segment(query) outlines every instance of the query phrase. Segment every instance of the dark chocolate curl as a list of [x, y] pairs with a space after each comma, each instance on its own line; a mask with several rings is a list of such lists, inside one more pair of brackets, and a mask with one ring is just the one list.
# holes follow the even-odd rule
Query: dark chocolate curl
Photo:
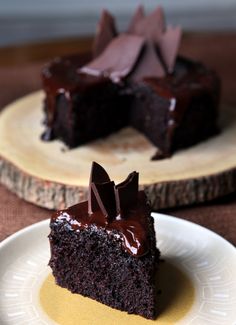
[[91, 186], [92, 183], [105, 183], [110, 181], [109, 175], [107, 173], [104, 168], [97, 163], [93, 161], [91, 169], [89, 184], [88, 197], [88, 213], [91, 214], [96, 211], [99, 210], [99, 206], [98, 204]]
[[115, 195], [116, 193], [116, 199], [117, 215], [121, 215], [121, 217], [126, 214], [129, 210], [131, 208], [135, 206], [136, 206], [138, 197], [138, 184], [139, 174], [135, 171], [128, 175], [128, 176], [126, 180], [116, 186]]
[[106, 76], [110, 78], [113, 82], [118, 82], [129, 74], [133, 68], [141, 52], [141, 50], [144, 44], [144, 38], [139, 36], [126, 34], [122, 34], [113, 40], [112, 40], [108, 46], [101, 55], [80, 69], [79, 72], [88, 74], [96, 76]]
[[145, 14], [144, 9], [142, 5], [138, 6], [130, 22], [129, 26], [127, 30], [127, 33], [134, 34], [135, 34], [135, 30], [137, 25], [145, 16]]
[[116, 214], [116, 210], [115, 189], [115, 185], [113, 181], [110, 181], [110, 182], [99, 184], [92, 183], [91, 186], [93, 192], [97, 201], [97, 203], [102, 213], [106, 219], [107, 223], [114, 218], [115, 218]]
[[111, 41], [117, 34], [117, 32], [115, 24], [115, 20], [111, 14], [106, 10], [103, 10], [102, 13], [99, 23], [98, 23], [93, 46], [93, 57], [96, 57], [100, 55]]

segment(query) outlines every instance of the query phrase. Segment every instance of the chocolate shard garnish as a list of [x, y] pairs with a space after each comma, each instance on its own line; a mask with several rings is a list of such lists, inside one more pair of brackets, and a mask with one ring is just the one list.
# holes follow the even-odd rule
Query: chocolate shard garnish
[[136, 35], [144, 36], [146, 42], [144, 51], [143, 52], [131, 74], [130, 74], [128, 79], [138, 81], [146, 77], [164, 77], [167, 73], [171, 73], [173, 72], [181, 37], [181, 29], [178, 27], [172, 27], [168, 26], [166, 27], [164, 14], [161, 7], [157, 7], [152, 13], [142, 19], [141, 18], [132, 23], [132, 32]]
[[181, 28], [179, 27], [174, 27], [168, 26], [166, 30], [159, 41], [158, 46], [162, 57], [164, 61], [167, 68], [168, 73], [172, 73], [174, 69], [175, 60], [177, 55], [181, 37], [182, 33]]
[[137, 81], [141, 81], [142, 80], [146, 77], [164, 77], [165, 75], [165, 70], [160, 60], [157, 55], [157, 50], [152, 42], [147, 42], [143, 51], [140, 58], [139, 59], [132, 72], [129, 76], [129, 80]]
[[142, 19], [136, 22], [136, 23], [133, 27], [133, 34], [138, 35], [145, 37], [146, 40], [149, 40], [155, 43], [157, 43], [161, 37], [165, 29], [165, 20], [163, 11], [161, 7], [158, 7], [148, 15]]
[[105, 183], [110, 181], [109, 175], [107, 173], [104, 168], [97, 163], [93, 161], [91, 169], [89, 184], [88, 197], [88, 212], [91, 216], [91, 214], [99, 209], [99, 206], [95, 197], [91, 184], [94, 183]]
[[83, 73], [99, 77], [104, 76], [108, 77], [114, 82], [118, 82], [126, 77], [130, 80], [139, 81], [147, 77], [155, 77], [159, 78], [163, 77], [167, 74], [173, 72], [181, 37], [181, 31], [179, 27], [174, 28], [170, 26], [166, 27], [164, 13], [162, 8], [158, 7], [148, 15], [145, 16], [143, 6], [139, 6], [136, 10], [132, 18], [126, 33], [120, 34], [120, 36], [115, 37], [117, 34], [113, 17], [104, 10], [99, 25], [97, 35], [95, 39], [97, 57], [86, 65], [78, 70], [78, 73]]
[[108, 46], [101, 55], [80, 69], [79, 68], [79, 72], [88, 74], [96, 76], [103, 76], [108, 77], [114, 82], [118, 82], [129, 74], [132, 70], [141, 52], [142, 48], [144, 44], [144, 38], [136, 35], [122, 34], [121, 35], [112, 40]]
[[99, 23], [98, 23], [94, 41], [93, 48], [93, 57], [96, 57], [100, 55], [115, 36], [117, 36], [117, 32], [115, 23], [115, 19], [113, 17], [107, 10], [103, 10], [101, 16]]
[[138, 6], [132, 18], [131, 19], [129, 26], [127, 30], [127, 33], [135, 34], [135, 30], [136, 26], [145, 16], [144, 8], [141, 4], [140, 6]]
[[116, 215], [116, 210], [115, 189], [115, 185], [113, 181], [108, 181], [110, 182], [102, 183], [92, 183], [91, 186], [93, 192], [97, 201], [97, 203], [102, 213], [106, 219], [107, 223], [113, 219]]
[[101, 211], [105, 219], [105, 222], [108, 223], [115, 219], [124, 218], [131, 208], [136, 206], [138, 198], [138, 184], [139, 174], [135, 171], [129, 174], [125, 181], [122, 182], [117, 185], [112, 181], [110, 179], [107, 173], [104, 168], [95, 162], [93, 162], [90, 175], [89, 191], [88, 200], [88, 210], [89, 216], [98, 211]]
[[127, 179], [123, 182], [117, 185], [115, 189], [116, 201], [117, 216], [124, 216], [130, 208], [136, 205], [138, 197], [138, 184], [139, 174], [135, 171], [128, 175]]

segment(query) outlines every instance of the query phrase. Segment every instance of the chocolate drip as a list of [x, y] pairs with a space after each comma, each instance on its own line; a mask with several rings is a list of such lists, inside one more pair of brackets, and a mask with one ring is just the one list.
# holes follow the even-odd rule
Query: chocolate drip
[[117, 213], [121, 218], [126, 216], [125, 215], [129, 209], [130, 206], [135, 206], [137, 205], [138, 193], [138, 180], [139, 174], [136, 172], [132, 172], [134, 173], [129, 174], [126, 180], [116, 186], [116, 192], [115, 190], [116, 198]]
[[59, 96], [63, 96], [66, 102], [68, 112], [65, 117], [65, 123], [68, 122], [69, 112], [73, 105], [73, 99], [78, 93], [85, 94], [102, 85], [110, 83], [109, 79], [103, 77], [99, 78], [88, 75], [82, 75], [77, 73], [77, 70], [88, 60], [88, 56], [76, 55], [71, 55], [60, 58], [56, 58], [46, 65], [45, 66], [42, 71], [42, 77], [43, 87], [46, 94], [45, 105], [45, 109], [47, 116], [45, 123], [47, 130], [42, 136], [42, 140], [47, 141], [53, 140], [55, 136], [53, 128], [57, 114]]
[[50, 141], [54, 139], [55, 138], [54, 135], [53, 131], [51, 127], [47, 127], [45, 131], [43, 132], [41, 136], [41, 140], [46, 141]]
[[117, 34], [116, 26], [115, 25], [115, 21], [113, 17], [107, 10], [103, 10], [101, 16], [101, 18], [98, 24], [94, 41], [93, 50], [93, 57], [96, 57], [100, 55], [111, 41]]

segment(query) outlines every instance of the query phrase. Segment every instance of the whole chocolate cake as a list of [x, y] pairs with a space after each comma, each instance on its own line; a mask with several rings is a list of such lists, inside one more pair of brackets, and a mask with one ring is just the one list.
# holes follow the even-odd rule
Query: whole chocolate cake
[[159, 7], [146, 17], [143, 8], [139, 7], [136, 11], [126, 32], [118, 34], [113, 17], [107, 11], [103, 12], [97, 31], [94, 43], [93, 59], [87, 63], [81, 62], [81, 56], [74, 56], [58, 58], [49, 63], [42, 71], [43, 87], [46, 95], [44, 108], [46, 117], [45, 121], [46, 129], [42, 136], [44, 140], [60, 139], [70, 147], [75, 147], [98, 138], [106, 136], [128, 125], [134, 127], [145, 135], [158, 149], [157, 154], [154, 158], [158, 159], [170, 156], [175, 150], [193, 145], [217, 133], [217, 123], [220, 86], [220, 81], [216, 74], [201, 64], [177, 55], [179, 45], [181, 37], [181, 31], [179, 27], [166, 26], [162, 9]]
[[78, 293], [96, 300], [114, 308], [143, 316], [150, 319], [154, 319], [156, 315], [156, 283], [155, 274], [159, 256], [159, 252], [156, 247], [156, 241], [153, 220], [150, 214], [150, 210], [145, 193], [138, 190], [138, 173], [134, 172], [129, 175], [125, 181], [117, 185], [111, 180], [105, 170], [98, 163], [93, 163], [90, 178], [88, 201], [80, 203], [65, 210], [59, 211], [53, 214], [50, 222], [51, 232], [49, 236], [51, 249], [51, 258], [49, 264], [52, 269], [57, 284], [68, 289], [73, 293]]

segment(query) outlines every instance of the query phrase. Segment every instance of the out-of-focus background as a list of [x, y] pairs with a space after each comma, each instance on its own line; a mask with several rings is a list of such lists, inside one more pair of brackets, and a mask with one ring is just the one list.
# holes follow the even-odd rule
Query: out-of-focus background
[[[159, 5], [163, 6], [169, 23], [181, 25], [185, 33], [182, 39], [179, 53], [204, 63], [217, 71], [222, 81], [222, 102], [226, 105], [236, 107], [235, 77], [236, 73], [236, 0], [95, 0], [0, 0], [0, 110], [13, 101], [36, 90], [41, 89], [40, 73], [43, 65], [54, 57], [60, 55], [67, 55], [73, 53], [88, 53], [91, 48], [91, 38], [80, 36], [93, 35], [102, 9], [107, 7], [117, 19], [120, 30], [125, 29], [134, 10], [140, 2], [144, 4], [147, 12]], [[236, 244], [236, 196], [235, 193], [224, 198], [197, 206], [173, 209], [165, 212], [198, 223], [222, 235], [232, 243]], [[49, 217], [51, 212], [28, 203], [19, 198], [0, 185], [0, 240], [4, 238], [23, 227]]]
[[138, 4], [143, 3], [147, 11], [154, 8], [158, 5], [164, 6], [168, 21], [174, 24], [179, 24], [187, 31], [203, 31], [236, 30], [236, 0], [148, 0], [144, 1], [136, 0], [111, 0], [107, 1], [103, 0], [43, 0], [0, 0], [0, 47], [31, 42], [67, 37], [74, 37], [82, 35], [89, 35], [93, 34], [100, 12], [104, 8], [108, 8], [118, 19], [118, 23], [120, 30], [124, 29], [134, 9]]

